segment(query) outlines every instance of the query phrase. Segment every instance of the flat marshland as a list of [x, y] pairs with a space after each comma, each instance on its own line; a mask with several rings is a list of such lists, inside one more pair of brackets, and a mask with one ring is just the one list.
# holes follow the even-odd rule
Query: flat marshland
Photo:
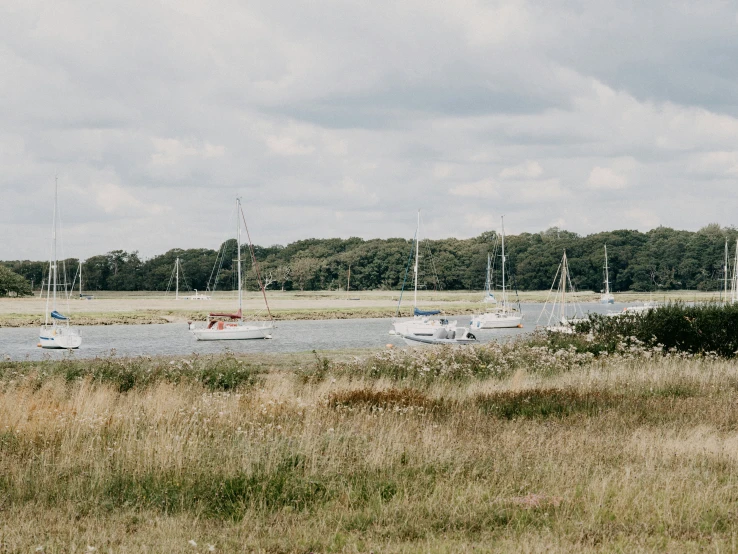
[[638, 346], [598, 357], [568, 349], [553, 350], [531, 341], [457, 349], [363, 353], [196, 357], [0, 362], [0, 540], [6, 551], [97, 552], [444, 552], [476, 549], [514, 552], [641, 551], [735, 551], [738, 523], [738, 365], [712, 356], [662, 355]]
[[[162, 292], [125, 292], [93, 291], [94, 300], [81, 300], [73, 295], [68, 304], [74, 325], [150, 324], [204, 320], [209, 312], [231, 312], [237, 309], [236, 291], [217, 291], [210, 300], [175, 300], [173, 293], [166, 295]], [[400, 291], [274, 291], [268, 290], [267, 295], [273, 317], [278, 320], [335, 319], [392, 317], [396, 315]], [[418, 302], [424, 309], [439, 309], [449, 316], [477, 313], [484, 307], [480, 304], [483, 292], [451, 291], [424, 291], [418, 291]], [[36, 327], [43, 323], [46, 300], [37, 296], [26, 298], [0, 298], [0, 327]], [[616, 293], [616, 301], [632, 303], [653, 300], [664, 302], [681, 300], [700, 302], [717, 301], [720, 297], [720, 291], [669, 291], [653, 295], [646, 293]], [[253, 320], [269, 318], [260, 292], [249, 291], [244, 294], [245, 309]], [[519, 294], [521, 302], [541, 303], [546, 300], [549, 291], [526, 291]], [[580, 302], [598, 302], [600, 294], [584, 290], [571, 296]], [[412, 291], [405, 291], [400, 316], [412, 316]], [[66, 300], [59, 303], [61, 311], [67, 309]], [[183, 297], [190, 293], [180, 293]]]

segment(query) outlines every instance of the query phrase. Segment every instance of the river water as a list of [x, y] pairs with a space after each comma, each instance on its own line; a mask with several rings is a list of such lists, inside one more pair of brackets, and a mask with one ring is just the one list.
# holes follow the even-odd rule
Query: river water
[[[78, 358], [91, 358], [109, 355], [113, 349], [117, 356], [209, 354], [223, 352], [227, 350], [237, 353], [278, 353], [365, 348], [380, 348], [389, 343], [404, 347], [405, 343], [401, 338], [388, 335], [393, 320], [387, 318], [368, 319], [278, 321], [272, 340], [222, 341], [196, 341], [184, 323], [152, 325], [120, 325], [80, 327], [84, 343], [73, 355]], [[0, 328], [0, 358], [19, 360], [60, 359], [65, 353], [57, 350], [46, 350], [38, 347], [38, 328]], [[523, 329], [473, 330], [481, 343], [529, 332], [534, 329], [543, 304], [522, 304], [522, 311], [525, 317]], [[605, 305], [587, 303], [581, 305], [584, 312], [605, 313], [611, 311], [621, 311], [625, 304]], [[449, 320], [457, 320], [459, 326], [468, 326], [470, 316], [449, 316]], [[547, 318], [540, 323], [547, 324]]]

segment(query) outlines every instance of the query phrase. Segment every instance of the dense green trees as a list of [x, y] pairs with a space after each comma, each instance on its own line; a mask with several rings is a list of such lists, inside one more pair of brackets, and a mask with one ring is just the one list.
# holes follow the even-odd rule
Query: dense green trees
[[0, 296], [6, 296], [10, 295], [15, 296], [22, 296], [32, 294], [31, 285], [25, 278], [2, 265], [0, 265]]
[[[660, 227], [645, 233], [629, 230], [617, 230], [585, 236], [553, 228], [543, 232], [508, 236], [506, 240], [508, 259], [513, 284], [523, 290], [544, 290], [550, 287], [564, 249], [568, 254], [573, 282], [578, 289], [600, 291], [603, 283], [604, 244], [608, 246], [611, 285], [614, 291], [649, 291], [679, 289], [715, 290], [721, 287], [724, 243], [729, 240], [732, 260], [738, 230], [712, 224], [694, 233]], [[402, 238], [365, 240], [353, 237], [348, 239], [306, 239], [284, 246], [254, 247], [254, 254], [271, 289], [312, 290], [345, 288], [351, 265], [351, 290], [398, 289], [402, 284], [412, 249], [412, 240]], [[86, 259], [83, 268], [85, 290], [165, 290], [171, 278], [176, 258], [180, 258], [183, 270], [180, 280], [180, 289], [234, 289], [238, 280], [235, 270], [236, 241], [230, 238], [218, 250], [200, 249], [176, 249], [143, 261], [137, 252], [114, 251]], [[495, 232], [486, 232], [477, 237], [463, 240], [453, 238], [420, 242], [419, 286], [424, 289], [477, 290], [484, 287], [487, 252], [492, 252], [497, 238]], [[2, 263], [38, 286], [44, 277], [47, 264], [41, 262], [17, 261]], [[248, 246], [242, 248], [244, 267], [244, 287], [257, 289]], [[78, 260], [65, 260], [69, 282], [73, 281]], [[413, 278], [411, 267], [407, 283]]]

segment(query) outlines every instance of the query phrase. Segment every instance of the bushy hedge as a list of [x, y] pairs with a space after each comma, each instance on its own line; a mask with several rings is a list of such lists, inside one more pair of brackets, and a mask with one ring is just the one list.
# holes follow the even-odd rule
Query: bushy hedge
[[636, 314], [625, 314], [615, 317], [594, 314], [590, 315], [589, 321], [578, 325], [576, 330], [583, 333], [591, 333], [591, 343], [593, 348], [614, 351], [625, 342], [627, 344], [637, 343], [649, 348], [659, 347], [666, 351], [670, 350], [695, 354], [713, 353], [721, 357], [732, 358], [738, 353], [738, 305], [707, 304], [689, 305], [679, 302], [668, 304], [644, 313]]

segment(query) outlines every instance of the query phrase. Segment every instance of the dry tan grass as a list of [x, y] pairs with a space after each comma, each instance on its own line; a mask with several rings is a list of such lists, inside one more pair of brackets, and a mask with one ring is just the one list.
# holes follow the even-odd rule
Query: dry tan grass
[[[60, 380], [4, 379], [0, 387], [0, 539], [8, 551], [84, 552], [89, 544], [100, 552], [172, 552], [241, 551], [296, 552], [323, 551], [443, 552], [475, 549], [517, 552], [640, 551], [735, 551], [738, 490], [738, 368], [734, 362], [704, 359], [611, 359], [551, 377], [518, 370], [506, 379], [429, 382], [420, 388], [389, 379], [337, 376], [306, 384], [287, 371], [272, 372], [258, 385], [229, 392], [210, 392], [195, 384], [160, 383], [123, 392], [85, 380], [70, 384]], [[547, 416], [528, 409], [547, 395], [544, 391], [562, 391], [603, 402], [594, 409]], [[507, 412], [484, 410], [480, 398], [506, 403]]]

